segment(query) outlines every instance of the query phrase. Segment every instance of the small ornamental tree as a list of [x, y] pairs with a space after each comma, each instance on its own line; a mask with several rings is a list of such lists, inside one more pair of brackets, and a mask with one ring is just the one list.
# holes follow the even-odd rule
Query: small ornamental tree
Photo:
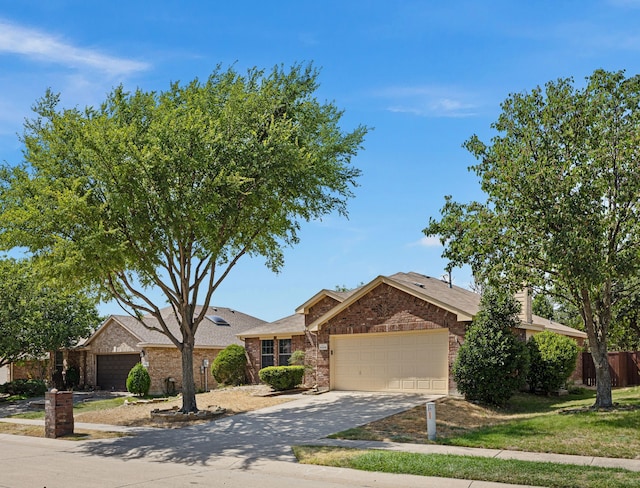
[[131, 393], [136, 395], [143, 396], [147, 395], [149, 391], [151, 383], [150, 375], [145, 367], [141, 363], [137, 363], [130, 371], [127, 378], [126, 383], [127, 390]]
[[539, 390], [546, 393], [559, 389], [564, 385], [575, 368], [579, 350], [576, 340], [549, 331], [545, 331], [531, 337], [527, 343], [530, 357], [530, 368], [528, 378], [530, 390]]
[[453, 368], [453, 373], [458, 389], [468, 400], [497, 405], [504, 405], [515, 392], [524, 386], [527, 377], [529, 361], [526, 344], [515, 336], [513, 329], [519, 324], [518, 314], [520, 305], [513, 297], [499, 291], [490, 289], [486, 291], [482, 298], [480, 311], [466, 332], [465, 343], [461, 346]]
[[214, 360], [211, 367], [212, 374], [217, 382], [221, 384], [232, 385], [239, 385], [245, 383], [246, 377], [246, 367], [247, 361], [245, 353], [245, 349], [241, 346], [232, 343], [219, 353]]
[[295, 350], [292, 354], [288, 361], [288, 365], [293, 366], [304, 366], [305, 364], [305, 352], [302, 350]]

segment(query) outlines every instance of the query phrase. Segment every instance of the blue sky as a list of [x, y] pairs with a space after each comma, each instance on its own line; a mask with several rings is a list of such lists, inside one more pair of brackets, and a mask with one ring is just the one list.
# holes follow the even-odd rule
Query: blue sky
[[[285, 266], [278, 275], [267, 270], [261, 259], [244, 259], [232, 272], [217, 293], [214, 302], [270, 321], [285, 316], [321, 289], [343, 285], [351, 287], [399, 271], [414, 271], [440, 278], [446, 264], [440, 257], [443, 248], [421, 234], [430, 216], [437, 217], [447, 193], [460, 201], [483, 198], [476, 177], [466, 169], [475, 162], [460, 145], [475, 132], [485, 141], [491, 137], [490, 125], [500, 113], [500, 104], [509, 93], [525, 91], [550, 80], [572, 76], [578, 84], [595, 69], [625, 70], [629, 76], [640, 72], [640, 0], [564, 1], [381, 1], [373, 0], [245, 2], [143, 1], [23, 1], [0, 3], [0, 160], [13, 164], [21, 160], [18, 136], [33, 104], [50, 87], [61, 94], [63, 106], [99, 105], [111, 88], [121, 83], [128, 89], [165, 90], [170, 82], [206, 78], [217, 64], [243, 70], [254, 66], [269, 69], [275, 65], [312, 61], [321, 71], [318, 99], [334, 101], [345, 110], [342, 125], [346, 131], [361, 123], [373, 128], [354, 164], [364, 172], [347, 220], [336, 215], [302, 225], [301, 244], [287, 250]], [[454, 283], [466, 287], [470, 280], [468, 270], [454, 270]], [[114, 306], [104, 305], [103, 313], [119, 312]]]

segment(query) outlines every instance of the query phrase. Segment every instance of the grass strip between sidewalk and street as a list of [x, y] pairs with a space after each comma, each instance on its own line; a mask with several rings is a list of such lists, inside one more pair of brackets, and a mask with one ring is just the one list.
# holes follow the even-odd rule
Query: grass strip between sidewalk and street
[[294, 446], [294, 453], [300, 463], [347, 468], [379, 472], [506, 483], [557, 488], [640, 488], [640, 473], [618, 468], [608, 468], [539, 462], [499, 459], [482, 457], [434, 454], [430, 455], [393, 451], [351, 449], [347, 448], [320, 446]]

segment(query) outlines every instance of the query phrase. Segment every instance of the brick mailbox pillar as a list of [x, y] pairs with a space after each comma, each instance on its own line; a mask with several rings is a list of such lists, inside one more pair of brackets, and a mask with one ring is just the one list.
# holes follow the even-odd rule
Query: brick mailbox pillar
[[69, 391], [60, 391], [53, 389], [45, 394], [45, 437], [50, 438], [55, 438], [74, 433], [73, 404], [73, 393]]

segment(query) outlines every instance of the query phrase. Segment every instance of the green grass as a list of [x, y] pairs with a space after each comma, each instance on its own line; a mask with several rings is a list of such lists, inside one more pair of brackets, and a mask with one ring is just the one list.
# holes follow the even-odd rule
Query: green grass
[[[595, 391], [581, 390], [576, 394], [560, 397], [551, 397], [522, 394], [515, 395], [507, 408], [483, 408], [460, 400], [446, 402], [438, 406], [436, 415], [438, 426], [438, 443], [458, 446], [593, 456], [621, 458], [635, 458], [640, 451], [640, 387], [614, 389], [613, 396], [618, 408], [599, 411], [588, 409], [595, 401]], [[346, 430], [329, 437], [357, 440], [389, 440], [397, 442], [430, 443], [426, 438], [426, 425], [423, 406], [371, 424]], [[485, 418], [487, 426], [468, 427], [476, 419], [467, 415], [474, 409], [474, 413]]]
[[[524, 394], [514, 396], [508, 410], [517, 416], [511, 421], [463, 433], [446, 439], [442, 439], [439, 443], [458, 446], [521, 450], [526, 451], [622, 458], [635, 458], [640, 450], [640, 387], [613, 390], [614, 402], [619, 405], [616, 409], [598, 411], [586, 408], [594, 403], [595, 395], [594, 391], [585, 391], [577, 395], [555, 398]], [[522, 418], [518, 418], [517, 414], [522, 414]]]
[[499, 425], [483, 428], [443, 440], [439, 443], [459, 446], [522, 450], [536, 452], [551, 452], [563, 454], [624, 458], [635, 458], [640, 450], [640, 409], [630, 411], [599, 412], [590, 411], [562, 414], [552, 413], [514, 421]]
[[511, 460], [500, 460], [492, 458], [446, 455], [429, 455], [401, 452], [306, 446], [294, 446], [294, 452], [300, 463], [342, 467], [370, 471], [473, 480], [540, 486], [554, 488], [640, 488], [640, 477], [639, 473], [617, 468], [607, 468]]
[[[117, 397], [115, 398], [100, 400], [94, 400], [78, 403], [74, 405], [74, 412], [77, 413], [110, 409], [123, 405], [126, 399], [123, 397]], [[45, 410], [38, 410], [12, 415], [11, 417], [15, 418], [30, 419], [44, 419], [45, 415]]]

